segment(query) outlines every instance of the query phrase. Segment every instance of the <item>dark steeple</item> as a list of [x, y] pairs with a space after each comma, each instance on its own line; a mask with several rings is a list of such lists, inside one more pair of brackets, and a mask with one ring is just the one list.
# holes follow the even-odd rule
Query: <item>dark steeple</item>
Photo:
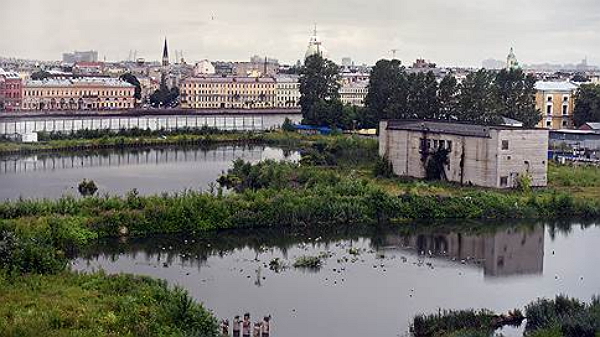
[[169, 64], [169, 57], [168, 53], [167, 40], [165, 36], [164, 47], [163, 46], [162, 62], [162, 66], [168, 66]]

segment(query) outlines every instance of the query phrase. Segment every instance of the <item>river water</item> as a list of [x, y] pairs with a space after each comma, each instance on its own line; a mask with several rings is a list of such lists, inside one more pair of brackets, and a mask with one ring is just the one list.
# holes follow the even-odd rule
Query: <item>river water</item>
[[[255, 321], [267, 313], [273, 316], [273, 336], [291, 337], [314, 336], [405, 336], [413, 315], [422, 312], [434, 313], [439, 309], [487, 308], [501, 312], [521, 307], [538, 297], [553, 297], [560, 293], [586, 300], [600, 293], [600, 271], [595, 262], [600, 260], [600, 225], [573, 222], [559, 224], [517, 223], [469, 224], [470, 231], [460, 230], [466, 227], [449, 223], [436, 226], [437, 230], [423, 230], [427, 224], [414, 224], [391, 230], [345, 228], [337, 232], [315, 232], [304, 230], [301, 234], [288, 231], [257, 230], [250, 232], [222, 232], [200, 237], [172, 237], [102, 243], [81, 254], [72, 264], [74, 270], [93, 271], [102, 269], [110, 273], [122, 272], [153, 276], [183, 287], [215, 313], [216, 317], [231, 319], [248, 311]], [[323, 266], [317, 270], [296, 269], [292, 265], [298, 256], [325, 254]], [[269, 262], [278, 257], [287, 268], [277, 271], [270, 269]], [[519, 330], [506, 330], [507, 335], [517, 335]]]
[[57, 198], [63, 195], [77, 195], [77, 184], [84, 179], [93, 180], [99, 188], [98, 193], [123, 194], [135, 188], [143, 195], [182, 191], [186, 189], [205, 190], [215, 183], [221, 173], [231, 167], [233, 161], [237, 159], [253, 162], [267, 159], [284, 160], [299, 160], [298, 152], [263, 146], [221, 146], [217, 147], [173, 147], [77, 152], [69, 154], [45, 154], [22, 156], [0, 157], [0, 200], [22, 198]]

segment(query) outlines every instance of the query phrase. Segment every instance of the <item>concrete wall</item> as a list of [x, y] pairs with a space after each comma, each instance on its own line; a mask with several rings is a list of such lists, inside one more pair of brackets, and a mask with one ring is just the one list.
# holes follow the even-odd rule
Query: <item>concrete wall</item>
[[[547, 185], [547, 166], [548, 130], [535, 129], [537, 130], [505, 130], [495, 131], [499, 140], [498, 155], [498, 180], [502, 177], [508, 177], [508, 187], [515, 187], [518, 174], [529, 172], [532, 178], [532, 186], [542, 187]], [[509, 150], [501, 150], [501, 144], [502, 140], [509, 140]]]
[[[425, 178], [426, 174], [425, 170], [426, 164], [421, 152], [421, 141], [425, 138], [429, 143], [440, 145], [442, 140], [447, 148], [451, 142], [451, 150], [448, 157], [449, 161], [445, 168], [446, 177], [448, 181], [487, 187], [507, 188], [516, 186], [518, 175], [528, 171], [532, 176], [532, 186], [547, 186], [547, 162], [548, 130], [490, 130], [490, 137], [476, 137], [439, 133], [402, 130], [386, 130], [387, 122], [380, 123], [379, 150], [380, 155], [386, 155], [392, 164], [395, 175]], [[508, 141], [508, 150], [502, 150], [502, 140]]]

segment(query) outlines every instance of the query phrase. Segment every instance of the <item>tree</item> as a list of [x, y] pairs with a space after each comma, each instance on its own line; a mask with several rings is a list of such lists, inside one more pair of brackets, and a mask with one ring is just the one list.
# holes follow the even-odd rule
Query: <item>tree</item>
[[499, 108], [497, 97], [495, 94], [494, 84], [495, 74], [484, 69], [468, 74], [459, 87], [460, 91], [458, 102], [458, 108], [457, 119], [485, 125], [497, 125], [502, 123], [502, 118], [498, 112]]
[[32, 73], [30, 78], [33, 80], [44, 80], [52, 77], [52, 75], [48, 72], [44, 70], [40, 70]]
[[161, 83], [159, 89], [150, 95], [150, 102], [153, 107], [176, 107], [179, 103], [178, 99], [180, 95], [179, 88], [175, 87], [169, 89], [167, 85], [166, 80], [165, 74], [162, 74], [161, 79]]
[[456, 119], [457, 110], [458, 102], [458, 83], [455, 77], [451, 75], [446, 75], [442, 80], [439, 85], [438, 94], [437, 92], [439, 106], [439, 110], [437, 118], [443, 120], [451, 120]]
[[390, 60], [383, 59], [378, 61], [371, 71], [368, 87], [368, 91], [365, 100], [366, 111], [365, 112], [365, 124], [372, 126], [376, 126], [381, 119], [392, 118], [397, 118], [405, 114], [407, 108], [406, 103], [407, 93], [406, 76], [400, 61], [396, 59]]
[[426, 119], [437, 119], [439, 111], [439, 103], [437, 95], [438, 87], [435, 75], [431, 71], [427, 73], [420, 72], [415, 74], [408, 75], [409, 91], [407, 104], [408, 106], [408, 111], [411, 118]]
[[[301, 96], [299, 102], [300, 103], [303, 117], [303, 122], [308, 124], [323, 125], [328, 124], [321, 118], [328, 113], [324, 110], [328, 103], [337, 100], [339, 96], [338, 92], [340, 87], [339, 80], [340, 80], [339, 69], [337, 65], [331, 61], [323, 58], [317, 54], [307, 58], [300, 72], [300, 90]], [[320, 106], [316, 107], [317, 103]]]
[[588, 122], [600, 122], [600, 85], [586, 84], [580, 86], [575, 95], [574, 122], [577, 127], [578, 127]]
[[141, 85], [139, 81], [136, 76], [130, 73], [126, 73], [122, 75], [121, 74], [120, 79], [135, 86], [134, 98], [137, 100], [141, 100]]
[[540, 111], [536, 108], [535, 99], [535, 95], [536, 91], [535, 86], [536, 79], [531, 75], [525, 75], [521, 69], [512, 69], [508, 70], [504, 69], [496, 74], [494, 84], [495, 94], [499, 105], [498, 113], [502, 116], [521, 121], [526, 129], [535, 127], [542, 117]]

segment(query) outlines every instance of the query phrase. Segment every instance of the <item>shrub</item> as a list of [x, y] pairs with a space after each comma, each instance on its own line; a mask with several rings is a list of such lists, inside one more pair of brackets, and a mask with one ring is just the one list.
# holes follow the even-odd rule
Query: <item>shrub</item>
[[90, 196], [95, 194], [98, 189], [94, 181], [93, 180], [87, 181], [85, 178], [83, 181], [79, 183], [78, 188], [79, 193], [83, 196]]
[[322, 259], [320, 256], [309, 256], [303, 255], [305, 256], [301, 256], [296, 259], [293, 265], [296, 269], [297, 268], [319, 269], [322, 265], [323, 264]]

